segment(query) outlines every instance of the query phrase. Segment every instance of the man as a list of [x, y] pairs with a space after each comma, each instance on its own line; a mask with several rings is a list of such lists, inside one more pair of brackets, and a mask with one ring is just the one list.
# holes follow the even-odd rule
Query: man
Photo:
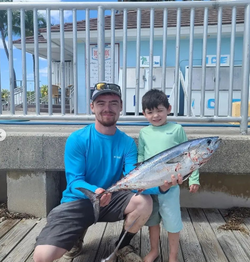
[[[52, 210], [48, 216], [47, 224], [37, 239], [34, 257], [34, 262], [51, 262], [59, 258], [69, 251], [86, 230], [90, 226], [94, 223], [94, 216], [92, 204], [88, 198], [76, 188], [82, 187], [98, 194], [102, 192], [120, 179], [122, 173], [125, 175], [134, 168], [134, 165], [137, 161], [137, 149], [134, 140], [119, 130], [116, 126], [122, 108], [121, 91], [119, 85], [108, 83], [99, 83], [95, 85], [92, 97], [91, 109], [95, 116], [95, 123], [87, 126], [79, 130], [72, 133], [67, 140], [65, 150], [65, 169], [67, 184], [60, 205]], [[133, 221], [137, 218], [136, 222], [129, 230], [122, 242], [118, 254], [126, 261], [142, 262], [142, 259], [134, 253], [133, 249], [129, 246], [130, 241], [133, 237], [146, 222], [152, 211], [152, 200], [150, 195], [136, 195], [129, 191], [120, 191], [109, 194], [104, 194], [100, 200], [100, 213], [98, 222], [112, 222], [125, 219], [124, 228], [117, 242], [118, 243], [126, 229], [131, 225]], [[160, 188], [155, 188], [146, 190], [145, 194], [159, 194], [166, 191], [171, 185], [165, 184]], [[82, 244], [71, 253], [77, 255], [81, 252]]]

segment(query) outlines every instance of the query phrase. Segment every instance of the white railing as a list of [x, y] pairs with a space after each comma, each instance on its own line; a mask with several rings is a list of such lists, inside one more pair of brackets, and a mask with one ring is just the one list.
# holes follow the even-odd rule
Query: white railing
[[74, 112], [74, 86], [73, 85], [69, 87], [69, 97], [70, 111], [71, 113]]
[[[73, 120], [78, 119], [93, 120], [94, 116], [90, 113], [90, 91], [95, 81], [119, 82], [122, 88], [122, 96], [124, 106], [120, 120], [145, 120], [141, 114], [140, 104], [141, 96], [148, 90], [152, 88], [160, 88], [171, 96], [173, 110], [169, 120], [189, 122], [241, 122], [241, 134], [247, 133], [248, 121], [249, 80], [250, 42], [250, 2], [246, 0], [233, 1], [151, 2], [123, 2], [115, 3], [111, 2], [51, 3], [36, 3], [28, 2], [10, 3], [4, 2], [0, 3], [0, 10], [6, 10], [8, 17], [8, 36], [12, 35], [12, 20], [14, 9], [20, 14], [21, 39], [17, 40], [8, 39], [9, 57], [10, 101], [11, 99], [9, 115], [0, 113], [0, 119], [24, 118], [29, 119], [61, 119]], [[27, 78], [26, 51], [34, 50], [35, 62], [35, 93], [36, 115], [27, 115], [27, 104], [24, 103], [23, 115], [15, 115], [14, 98], [13, 72], [12, 68], [14, 63], [13, 44], [22, 51], [22, 81], [24, 85], [24, 92], [23, 101], [27, 100], [26, 86]], [[39, 65], [39, 56], [46, 57], [48, 65], [47, 71], [48, 87], [48, 114], [40, 114]], [[52, 64], [60, 61], [57, 74], [60, 78], [61, 98], [61, 114], [53, 114], [52, 103], [52, 89], [53, 79]], [[34, 18], [34, 37], [27, 39], [25, 35], [25, 14], [28, 10], [32, 10]], [[66, 96], [66, 88], [70, 80], [74, 90], [70, 102], [74, 109], [74, 114], [65, 114]], [[38, 30], [37, 16], [43, 11], [47, 20], [47, 28]], [[241, 106], [241, 115], [234, 115], [232, 109], [234, 100], [240, 100]], [[51, 27], [50, 23], [52, 15], [55, 10], [59, 11], [60, 23]], [[72, 11], [72, 22], [65, 24], [65, 11]], [[84, 12], [85, 20], [79, 23], [78, 11]], [[207, 109], [207, 100], [210, 95], [212, 107]], [[90, 18], [91, 10], [96, 10], [96, 18]], [[220, 106], [225, 103], [226, 111], [221, 112]], [[224, 77], [229, 83], [223, 86], [224, 82], [219, 80]], [[148, 61], [148, 65], [142, 65], [142, 58]], [[79, 97], [84, 99], [85, 103], [78, 104]], [[238, 73], [236, 66], [241, 66]], [[70, 69], [66, 70], [66, 66], [70, 65]], [[236, 86], [240, 81], [241, 87]], [[129, 117], [127, 113], [134, 113]]]

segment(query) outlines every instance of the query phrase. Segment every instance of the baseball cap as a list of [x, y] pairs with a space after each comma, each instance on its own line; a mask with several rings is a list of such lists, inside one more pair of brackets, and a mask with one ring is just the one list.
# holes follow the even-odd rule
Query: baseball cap
[[92, 101], [94, 101], [98, 96], [106, 93], [110, 93], [118, 95], [121, 99], [121, 91], [120, 86], [116, 84], [103, 82], [98, 82], [100, 83], [95, 84], [94, 89], [92, 96]]

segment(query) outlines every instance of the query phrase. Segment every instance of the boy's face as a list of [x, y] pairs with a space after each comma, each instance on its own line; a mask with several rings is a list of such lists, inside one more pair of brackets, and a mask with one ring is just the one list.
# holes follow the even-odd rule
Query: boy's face
[[171, 104], [168, 109], [162, 105], [159, 105], [158, 107], [151, 110], [147, 109], [143, 113], [147, 120], [154, 126], [161, 126], [165, 124], [166, 124], [167, 120], [167, 115], [170, 114], [171, 110]]

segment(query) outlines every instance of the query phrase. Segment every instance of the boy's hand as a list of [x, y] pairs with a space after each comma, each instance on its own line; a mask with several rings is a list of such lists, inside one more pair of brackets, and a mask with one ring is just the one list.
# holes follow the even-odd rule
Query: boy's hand
[[201, 185], [196, 184], [194, 184], [190, 186], [190, 192], [192, 193], [196, 193], [198, 190], [200, 186]]
[[[101, 198], [100, 199], [100, 206], [103, 207], [109, 204], [109, 203], [111, 199], [111, 193], [106, 193], [108, 194], [103, 194]], [[105, 190], [101, 188], [97, 188], [95, 191], [96, 194], [100, 194], [104, 192]]]
[[177, 179], [173, 174], [171, 177], [171, 182], [165, 181], [165, 182], [161, 187], [160, 185], [160, 189], [162, 192], [166, 192], [169, 188], [170, 189], [171, 186], [174, 186], [178, 184], [182, 184], [183, 181], [182, 178], [181, 174], [178, 174]]

